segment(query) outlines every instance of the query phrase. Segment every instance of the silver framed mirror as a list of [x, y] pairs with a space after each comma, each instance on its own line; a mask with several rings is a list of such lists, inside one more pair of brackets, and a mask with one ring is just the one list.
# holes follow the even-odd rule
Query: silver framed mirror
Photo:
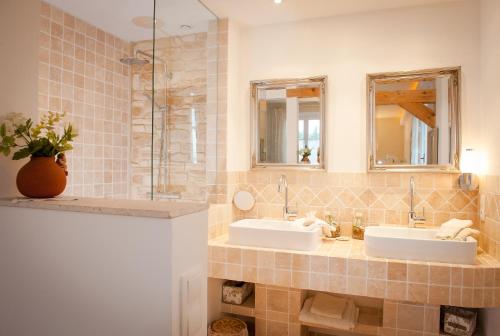
[[367, 74], [367, 143], [368, 171], [405, 171], [458, 172], [460, 155], [460, 67], [401, 72]]
[[292, 167], [308, 169], [325, 169], [326, 156], [325, 125], [325, 93], [327, 81], [327, 76], [314, 77], [297, 79], [281, 79], [252, 81], [250, 85], [251, 99], [251, 156], [252, 168], [283, 167]]

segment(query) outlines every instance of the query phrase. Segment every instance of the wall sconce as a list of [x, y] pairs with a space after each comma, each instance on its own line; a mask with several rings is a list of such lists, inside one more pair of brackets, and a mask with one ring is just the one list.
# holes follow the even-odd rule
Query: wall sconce
[[479, 158], [476, 151], [471, 148], [467, 148], [464, 152], [461, 159], [461, 174], [459, 178], [459, 184], [462, 189], [468, 191], [472, 191], [478, 189], [479, 185], [479, 177], [475, 174], [479, 169], [479, 164], [480, 166]]

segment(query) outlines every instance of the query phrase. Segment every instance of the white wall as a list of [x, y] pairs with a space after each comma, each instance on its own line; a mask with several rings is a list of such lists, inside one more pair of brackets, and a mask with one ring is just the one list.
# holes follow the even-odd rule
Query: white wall
[[[207, 293], [206, 283], [207, 273], [207, 212], [203, 211], [171, 219], [108, 215], [23, 208], [0, 207], [0, 336], [60, 336], [119, 335], [126, 336], [149, 335], [154, 336], [181, 335], [181, 319], [190, 317], [193, 322], [199, 322], [199, 330], [190, 334], [196, 336], [206, 335]], [[189, 306], [193, 311], [196, 305], [200, 310], [194, 317], [181, 311], [181, 276], [194, 269], [200, 270], [197, 303]]]
[[497, 147], [500, 143], [500, 97], [498, 85], [498, 81], [500, 74], [500, 1], [496, 0], [481, 0], [481, 81], [480, 86], [482, 130], [481, 131], [483, 142], [481, 150], [486, 157], [487, 164], [485, 173], [492, 175], [500, 175], [500, 154]]
[[[485, 173], [496, 176], [500, 175], [500, 154], [497, 147], [500, 143], [500, 96], [498, 92], [498, 79], [500, 72], [500, 45], [499, 41], [500, 33], [500, 2], [497, 0], [481, 0], [481, 29], [480, 33], [481, 49], [481, 80], [480, 85], [482, 133], [482, 145], [480, 148], [482, 154], [486, 156], [487, 163]], [[483, 330], [485, 336], [493, 336], [497, 335], [500, 328], [500, 308], [487, 309], [482, 312], [483, 321]]]
[[[38, 50], [39, 16], [40, 4], [39, 0], [0, 0], [0, 53], [1, 57], [0, 68], [0, 120], [5, 113], [14, 112], [24, 113], [28, 117], [37, 117]], [[27, 161], [15, 162], [0, 155], [0, 197], [18, 194], [15, 185], [15, 179], [18, 169]]]
[[[453, 66], [462, 66], [463, 72], [462, 95], [464, 130], [464, 145], [474, 146], [478, 126], [479, 40], [479, 3], [472, 0], [461, 2], [327, 18], [293, 23], [271, 25], [251, 28], [246, 27], [230, 30], [229, 44], [236, 39], [240, 47], [239, 58], [234, 64], [238, 65], [238, 73], [232, 73], [231, 61], [229, 65], [229, 77], [238, 77], [238, 86], [230, 91], [230, 107], [228, 111], [229, 132], [228, 145], [228, 167], [230, 171], [245, 170], [249, 168], [249, 81], [261, 79], [328, 75], [327, 141], [329, 158], [328, 171], [366, 171], [365, 133], [366, 123], [366, 98], [365, 77], [367, 73]], [[238, 96], [238, 105], [233, 101]], [[238, 36], [231, 39], [231, 33]]]

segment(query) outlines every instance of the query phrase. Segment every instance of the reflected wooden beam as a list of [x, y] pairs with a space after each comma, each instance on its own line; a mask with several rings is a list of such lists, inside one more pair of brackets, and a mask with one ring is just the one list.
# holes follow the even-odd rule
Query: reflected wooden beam
[[299, 98], [320, 97], [320, 88], [319, 88], [313, 87], [315, 88], [304, 88], [288, 89], [286, 90], [287, 96], [287, 98], [295, 98], [293, 97]]
[[386, 91], [382, 91], [376, 92], [376, 105], [397, 105], [401, 103], [436, 103], [436, 91], [433, 89], [429, 89], [427, 90], [408, 90]]
[[259, 100], [259, 111], [266, 111], [267, 109], [267, 101], [265, 100]]
[[407, 102], [409, 103], [399, 103], [398, 105], [432, 128], [436, 128], [436, 116], [433, 110], [421, 103]]

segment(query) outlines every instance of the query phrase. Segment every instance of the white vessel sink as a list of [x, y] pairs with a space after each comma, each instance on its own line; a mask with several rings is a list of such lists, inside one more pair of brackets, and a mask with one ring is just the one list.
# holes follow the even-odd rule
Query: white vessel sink
[[397, 227], [371, 226], [366, 228], [365, 235], [365, 251], [368, 256], [396, 259], [401, 259], [461, 264], [474, 264], [476, 256], [477, 242], [474, 238], [468, 237], [466, 241], [438, 240], [434, 238], [438, 230], [432, 229], [409, 228]]
[[229, 225], [229, 239], [228, 243], [234, 245], [238, 245], [284, 249], [308, 251], [316, 250], [319, 246], [321, 242], [321, 227], [305, 227], [300, 224], [292, 222], [276, 220], [250, 219], [245, 219], [233, 223]]

